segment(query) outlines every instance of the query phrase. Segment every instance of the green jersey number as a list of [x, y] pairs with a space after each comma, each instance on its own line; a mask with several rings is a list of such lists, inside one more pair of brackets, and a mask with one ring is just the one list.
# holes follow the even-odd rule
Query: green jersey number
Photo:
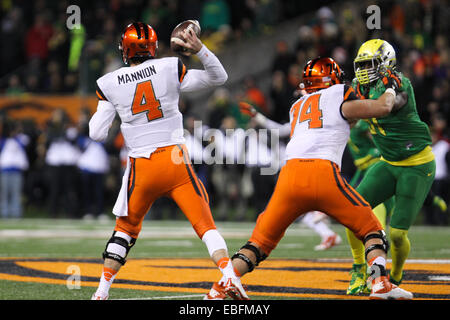
[[384, 136], [386, 136], [386, 132], [385, 131], [378, 122], [376, 118], [371, 118], [371, 119], [364, 120], [369, 123], [369, 129], [371, 134], [375, 135], [376, 134], [380, 134]]

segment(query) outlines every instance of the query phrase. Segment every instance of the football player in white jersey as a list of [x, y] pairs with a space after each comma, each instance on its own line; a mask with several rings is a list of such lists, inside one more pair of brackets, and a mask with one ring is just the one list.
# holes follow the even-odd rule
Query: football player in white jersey
[[[343, 152], [349, 137], [351, 124], [358, 119], [385, 116], [393, 110], [396, 94], [393, 78], [386, 83], [386, 92], [377, 100], [360, 100], [351, 87], [342, 83], [341, 69], [332, 58], [317, 58], [307, 63], [303, 73], [303, 83], [308, 94], [303, 96], [292, 105], [290, 112], [290, 140], [286, 149], [286, 163], [281, 170], [275, 189], [265, 210], [259, 215], [250, 240], [231, 258], [238, 277], [252, 271], [262, 260], [266, 259], [282, 238], [286, 229], [301, 215], [316, 210], [327, 214], [351, 230], [365, 245], [365, 255], [371, 269], [371, 278], [372, 291], [369, 299], [413, 299], [412, 294], [390, 283], [386, 270], [386, 256], [389, 244], [384, 230], [369, 205], [345, 180], [340, 173], [340, 168]], [[240, 299], [239, 292], [235, 292], [234, 299]], [[213, 289], [220, 288], [219, 284], [215, 283]]]
[[[307, 213], [302, 216], [300, 221], [315, 232], [321, 237], [321, 243], [315, 246], [314, 250], [318, 251], [327, 250], [341, 243], [342, 241], [341, 237], [327, 225], [328, 216], [318, 211], [313, 211]], [[261, 113], [257, 111], [255, 107], [246, 102], [240, 102], [239, 106], [241, 113], [252, 117], [258, 125], [264, 128], [272, 130], [277, 130], [280, 138], [289, 136], [291, 129], [290, 122], [282, 124], [274, 121], [266, 117]], [[300, 91], [302, 95], [307, 94], [303, 87]], [[284, 159], [283, 154], [279, 157]]]
[[187, 55], [195, 54], [203, 64], [204, 70], [187, 69], [178, 57], [156, 58], [158, 45], [157, 36], [153, 28], [145, 23], [137, 22], [127, 26], [122, 36], [119, 47], [124, 62], [129, 67], [124, 67], [103, 76], [97, 80], [98, 107], [89, 124], [90, 136], [93, 140], [101, 141], [107, 137], [109, 128], [117, 112], [121, 120], [121, 129], [129, 156], [120, 192], [112, 212], [117, 216], [116, 225], [103, 253], [104, 265], [98, 288], [91, 298], [95, 300], [104, 300], [108, 298], [110, 286], [139, 235], [144, 217], [155, 200], [163, 196], [171, 197], [177, 204], [191, 223], [196, 233], [205, 244], [212, 259], [224, 276], [224, 285], [227, 290], [238, 291], [243, 298], [247, 296], [232, 266], [225, 241], [217, 230], [210, 210], [208, 195], [202, 183], [197, 177], [190, 162], [187, 150], [184, 144], [182, 115], [178, 107], [180, 93], [221, 85], [227, 80], [227, 74], [217, 57], [200, 41], [192, 30], [187, 28], [184, 33], [185, 40], [174, 40], [187, 49]]

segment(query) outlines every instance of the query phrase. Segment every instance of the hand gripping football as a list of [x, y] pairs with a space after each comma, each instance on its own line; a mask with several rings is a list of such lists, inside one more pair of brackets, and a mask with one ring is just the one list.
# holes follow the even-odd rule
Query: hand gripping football
[[198, 38], [200, 36], [201, 32], [201, 28], [199, 22], [196, 20], [187, 20], [178, 24], [173, 30], [171, 36], [170, 47], [173, 52], [178, 53], [182, 53], [188, 50], [172, 41], [172, 39], [177, 38], [178, 38], [184, 41], [185, 40], [182, 34], [184, 30], [190, 28], [194, 31]]

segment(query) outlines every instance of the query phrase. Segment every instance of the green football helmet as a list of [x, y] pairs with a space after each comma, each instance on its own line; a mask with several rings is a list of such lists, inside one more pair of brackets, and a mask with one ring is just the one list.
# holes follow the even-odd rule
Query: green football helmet
[[385, 71], [389, 68], [394, 69], [396, 65], [396, 54], [394, 48], [387, 41], [379, 39], [374, 39], [364, 42], [359, 49], [356, 57], [354, 61], [354, 70], [356, 78], [361, 85], [367, 85], [379, 79], [381, 73]]

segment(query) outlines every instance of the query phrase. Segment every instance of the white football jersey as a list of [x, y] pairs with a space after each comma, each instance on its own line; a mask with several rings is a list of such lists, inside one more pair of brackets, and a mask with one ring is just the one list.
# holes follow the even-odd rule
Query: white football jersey
[[304, 158], [329, 160], [335, 163], [340, 167], [344, 150], [349, 138], [350, 132], [350, 125], [341, 113], [341, 106], [344, 101], [349, 100], [358, 99], [353, 89], [347, 85], [341, 84], [337, 84], [325, 89], [303, 96], [293, 104], [290, 111], [291, 139], [286, 148], [286, 159]]
[[128, 148], [138, 153], [144, 149], [154, 148], [173, 144], [184, 143], [183, 133], [182, 116], [178, 108], [180, 85], [185, 72], [185, 66], [179, 73], [179, 59], [174, 57], [158, 59], [150, 59], [136, 66], [124, 67], [105, 75], [97, 80], [97, 93], [100, 99], [107, 100], [113, 104], [121, 120], [121, 130]]
[[[121, 129], [129, 158], [148, 158], [159, 147], [185, 143], [182, 115], [178, 108], [179, 96], [181, 92], [190, 92], [224, 84], [229, 77], [219, 60], [204, 44], [196, 54], [205, 70], [193, 69], [187, 70], [179, 58], [174, 57], [151, 59], [135, 66], [121, 68], [105, 75], [97, 80], [97, 95], [99, 99], [97, 110], [89, 122], [89, 137], [96, 141], [102, 141], [107, 138], [109, 130], [117, 112], [122, 122]], [[113, 208], [113, 213], [117, 216], [128, 216], [128, 179], [130, 172], [130, 161], [127, 157], [127, 163], [122, 180], [122, 185], [116, 202]]]
[[117, 111], [121, 121], [121, 129], [130, 157], [149, 157], [156, 148], [166, 146], [184, 143], [183, 118], [178, 106], [180, 93], [199, 90], [209, 87], [223, 84], [227, 78], [227, 74], [220, 62], [213, 53], [203, 46], [201, 50], [196, 54], [206, 70], [189, 69], [189, 72], [179, 58], [173, 57], [150, 59], [136, 66], [124, 67], [100, 77], [97, 81], [97, 95], [99, 99], [97, 110], [89, 122], [90, 136], [93, 140], [100, 141], [106, 139], [109, 128]]

